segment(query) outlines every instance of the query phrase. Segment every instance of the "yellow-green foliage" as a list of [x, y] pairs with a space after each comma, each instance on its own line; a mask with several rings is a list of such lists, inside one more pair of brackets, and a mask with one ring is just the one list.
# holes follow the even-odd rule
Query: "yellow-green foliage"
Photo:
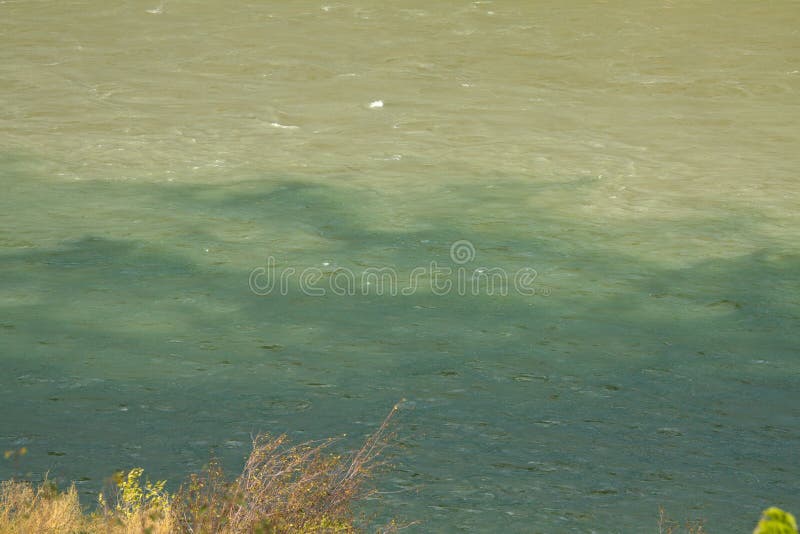
[[[135, 468], [126, 473], [116, 473], [115, 478], [118, 493], [114, 510], [128, 517], [146, 510], [150, 512], [157, 512], [168, 515], [170, 511], [170, 495], [165, 491], [166, 479], [153, 483], [148, 479], [143, 487], [140, 480], [143, 473], [143, 468]], [[101, 506], [107, 506], [104, 496], [101, 492], [98, 499]]]
[[797, 534], [798, 530], [797, 523], [794, 516], [790, 513], [784, 511], [776, 507], [770, 507], [764, 511], [761, 519], [755, 529], [753, 534]]
[[27, 447], [22, 447], [15, 450], [8, 450], [4, 451], [4, 459], [9, 460], [7, 459], [20, 460], [18, 459], [27, 454]]

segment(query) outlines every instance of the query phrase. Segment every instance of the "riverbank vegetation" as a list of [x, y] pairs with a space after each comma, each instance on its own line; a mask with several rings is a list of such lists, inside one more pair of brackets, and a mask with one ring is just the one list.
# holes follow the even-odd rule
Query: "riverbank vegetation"
[[[356, 517], [355, 506], [373, 493], [366, 484], [381, 464], [379, 458], [392, 437], [390, 425], [399, 408], [395, 406], [376, 431], [368, 437], [359, 449], [346, 456], [330, 451], [335, 438], [291, 446], [285, 434], [277, 437], [261, 434], [253, 439], [253, 447], [240, 474], [232, 480], [226, 477], [219, 462], [212, 460], [200, 473], [192, 474], [176, 492], [170, 493], [165, 489], [166, 481], [150, 481], [139, 467], [115, 475], [111, 489], [100, 494], [94, 511], [82, 508], [75, 485], [63, 491], [47, 480], [35, 485], [27, 481], [10, 480], [0, 482], [0, 534], [239, 534], [324, 533], [353, 534], [367, 530], [366, 522]], [[792, 514], [773, 507], [766, 509], [752, 534], [798, 534], [796, 519]], [[668, 518], [661, 508], [657, 524], [658, 534], [702, 534], [707, 532], [702, 522], [691, 521], [681, 524]], [[19, 460], [26, 450], [6, 451], [5, 459]], [[401, 528], [393, 522], [371, 530], [394, 532]]]
[[[29, 482], [11, 480], [0, 483], [0, 532], [4, 534], [61, 533], [111, 534], [234, 533], [306, 533], [317, 532], [354, 533], [365, 529], [353, 507], [372, 493], [366, 484], [380, 463], [379, 458], [391, 437], [390, 422], [398, 409], [396, 405], [381, 425], [358, 450], [349, 455], [334, 454], [330, 449], [335, 439], [291, 445], [286, 436], [272, 437], [262, 434], [254, 439], [253, 448], [240, 474], [233, 481], [226, 478], [219, 462], [213, 461], [201, 472], [194, 474], [173, 494], [165, 490], [165, 481], [149, 481], [139, 467], [117, 474], [112, 489], [100, 494], [98, 505], [94, 511], [82, 509], [75, 486], [61, 492], [48, 480], [36, 485]], [[397, 526], [391, 524], [378, 530], [395, 531]]]

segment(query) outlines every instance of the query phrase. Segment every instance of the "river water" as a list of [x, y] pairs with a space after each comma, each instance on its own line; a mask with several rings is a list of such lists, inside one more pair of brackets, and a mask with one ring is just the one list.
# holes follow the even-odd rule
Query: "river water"
[[20, 462], [0, 462], [0, 478], [17, 475], [77, 482], [88, 503], [112, 471], [135, 466], [176, 483], [216, 453], [235, 471], [256, 431], [287, 432], [297, 441], [347, 433], [342, 447], [353, 446], [402, 398], [396, 441], [376, 482], [383, 494], [365, 506], [379, 520], [421, 521], [415, 531], [654, 532], [660, 505], [676, 518], [705, 518], [710, 532], [749, 531], [767, 504], [800, 510], [797, 463], [800, 444], [800, 217], [800, 54], [798, 2], [402, 2], [279, 3], [190, 1], [52, 2], [3, 0], [0, 11], [0, 449], [29, 449]]

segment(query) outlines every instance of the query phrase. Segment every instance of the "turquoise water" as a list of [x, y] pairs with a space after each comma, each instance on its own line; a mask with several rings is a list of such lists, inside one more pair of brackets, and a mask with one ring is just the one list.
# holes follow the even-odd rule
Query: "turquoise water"
[[[404, 398], [389, 468], [376, 481], [383, 494], [365, 506], [380, 519], [420, 520], [415, 531], [634, 532], [656, 525], [659, 505], [676, 518], [705, 518], [710, 532], [749, 531], [767, 504], [798, 510], [800, 258], [797, 235], [800, 61], [794, 2], [723, 9], [722, 4], [565, 8], [557, 4], [446, 3], [402, 8], [369, 3], [270, 7], [195, 2], [109, 7], [99, 3], [3, 3], [0, 18], [0, 147], [0, 449], [28, 448], [20, 463], [0, 462], [0, 475], [75, 481], [88, 502], [113, 470], [137, 466], [176, 483], [216, 452], [235, 471], [256, 431], [287, 432], [297, 441], [346, 433], [345, 448], [376, 428], [393, 404]], [[407, 289], [416, 267], [425, 270], [409, 295], [359, 286], [355, 294], [311, 296], [300, 285], [299, 272], [318, 268], [323, 290], [337, 274], [389, 267]], [[477, 268], [537, 273], [526, 291], [437, 291], [430, 263], [478, 278]], [[296, 270], [285, 291], [254, 293], [249, 280], [273, 258], [277, 274]], [[450, 251], [459, 240], [473, 247], [465, 264]]]

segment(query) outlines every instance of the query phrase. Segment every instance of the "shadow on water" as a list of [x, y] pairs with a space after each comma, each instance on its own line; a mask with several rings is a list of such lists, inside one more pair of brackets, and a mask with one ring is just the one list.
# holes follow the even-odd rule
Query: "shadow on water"
[[[371, 430], [396, 399], [408, 398], [399, 444], [391, 454], [395, 469], [380, 479], [383, 489], [408, 491], [385, 495], [387, 513], [424, 521], [429, 528], [582, 528], [613, 524], [624, 530], [655, 521], [657, 506], [706, 518], [719, 529], [747, 526], [766, 503], [790, 506], [797, 489], [790, 469], [800, 437], [796, 344], [800, 256], [763, 251], [672, 267], [593, 240], [594, 226], [541, 212], [514, 218], [525, 208], [497, 192], [449, 191], [447, 200], [464, 211], [464, 218], [447, 213], [405, 226], [388, 226], [368, 206], [389, 202], [370, 190], [290, 180], [220, 186], [107, 183], [48, 185], [16, 178], [5, 203], [0, 288], [0, 402], [5, 406], [0, 427], [0, 449], [28, 446], [24, 468], [34, 478], [46, 471], [59, 480], [77, 480], [88, 495], [115, 469], [136, 465], [176, 481], [203, 464], [212, 448], [232, 466], [242, 460], [252, 432], [289, 430], [298, 440], [346, 432], [357, 437]], [[248, 287], [249, 272], [274, 254], [280, 268], [318, 266], [329, 260], [354, 271], [389, 265], [407, 274], [414, 266], [448, 262], [450, 242], [467, 238], [476, 244], [480, 265], [538, 269], [537, 295], [434, 295], [424, 283], [413, 295], [305, 296], [294, 282], [287, 294], [255, 295]], [[481, 201], [507, 204], [487, 225], [469, 217]], [[46, 227], [58, 219], [65, 229], [53, 239], [31, 223], [38, 216]], [[95, 208], [106, 210], [100, 218], [81, 222]], [[0, 479], [13, 474], [10, 464], [0, 464]], [[47, 213], [32, 214], [25, 206], [47, 206]]]

